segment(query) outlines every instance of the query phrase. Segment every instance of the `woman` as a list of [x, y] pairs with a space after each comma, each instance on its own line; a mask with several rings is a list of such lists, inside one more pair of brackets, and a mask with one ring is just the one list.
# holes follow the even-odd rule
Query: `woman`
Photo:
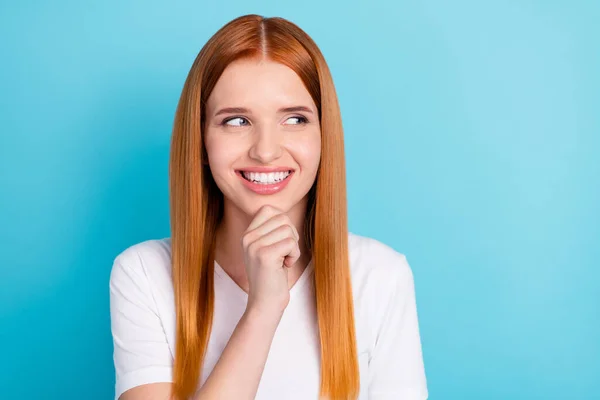
[[172, 238], [135, 244], [116, 258], [110, 278], [111, 316], [116, 374], [116, 397], [123, 400], [184, 399], [426, 399], [427, 393], [418, 327], [412, 274], [404, 256], [378, 241], [349, 233], [347, 226], [343, 133], [337, 99], [330, 72], [317, 46], [306, 33], [285, 19], [246, 15], [226, 24], [203, 46], [188, 75], [175, 116], [170, 167]]

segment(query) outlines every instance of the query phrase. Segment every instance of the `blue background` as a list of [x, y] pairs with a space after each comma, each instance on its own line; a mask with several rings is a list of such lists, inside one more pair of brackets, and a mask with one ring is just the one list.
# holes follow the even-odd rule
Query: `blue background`
[[362, 4], [328, 1], [278, 2], [200, 1], [26, 1], [0, 3], [0, 342], [2, 347], [0, 385], [1, 398], [108, 399], [113, 395], [114, 377], [108, 306], [108, 278], [114, 256], [136, 242], [169, 235], [167, 169], [172, 121], [182, 85], [195, 56], [208, 38], [229, 19], [248, 13], [283, 16], [297, 23], [315, 39], [330, 64], [341, 103], [346, 136], [350, 230], [379, 239], [407, 255], [415, 275], [425, 362], [431, 399], [600, 399], [600, 163], [597, 158], [600, 150], [600, 3], [596, 1], [369, 1]]

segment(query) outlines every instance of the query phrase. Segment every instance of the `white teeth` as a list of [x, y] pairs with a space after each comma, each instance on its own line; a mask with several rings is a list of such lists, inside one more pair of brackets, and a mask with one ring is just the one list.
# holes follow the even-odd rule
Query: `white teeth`
[[290, 171], [283, 172], [265, 173], [247, 172], [243, 171], [242, 174], [247, 180], [257, 183], [262, 184], [272, 184], [284, 180], [290, 173]]

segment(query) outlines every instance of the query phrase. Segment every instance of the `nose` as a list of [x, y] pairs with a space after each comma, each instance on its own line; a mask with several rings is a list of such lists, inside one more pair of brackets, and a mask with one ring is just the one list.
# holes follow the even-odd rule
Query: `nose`
[[268, 164], [282, 156], [281, 136], [276, 129], [267, 127], [260, 127], [262, 128], [257, 128], [253, 134], [253, 140], [252, 145], [249, 151], [249, 157], [264, 164]]

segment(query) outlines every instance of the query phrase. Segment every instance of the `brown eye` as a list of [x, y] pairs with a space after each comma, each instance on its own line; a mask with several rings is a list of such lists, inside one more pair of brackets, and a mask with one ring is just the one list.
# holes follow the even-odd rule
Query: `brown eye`
[[305, 124], [309, 121], [304, 117], [302, 116], [293, 116], [295, 117], [290, 117], [286, 122], [291, 120], [294, 121], [295, 119], [295, 122], [290, 124], [291, 125], [298, 125]]

